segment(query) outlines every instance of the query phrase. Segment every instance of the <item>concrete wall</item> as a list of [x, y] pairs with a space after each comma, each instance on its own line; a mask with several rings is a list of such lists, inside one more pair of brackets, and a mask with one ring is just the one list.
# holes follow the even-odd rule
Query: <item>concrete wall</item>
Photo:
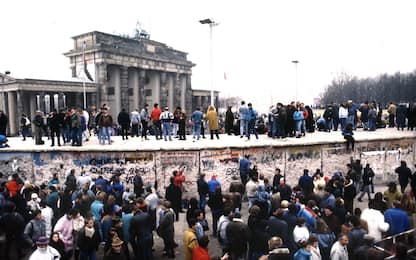
[[26, 179], [33, 181], [37, 184], [48, 181], [53, 173], [57, 173], [63, 184], [70, 169], [75, 168], [77, 176], [83, 169], [94, 178], [101, 174], [106, 178], [110, 178], [116, 172], [122, 173], [122, 181], [128, 186], [132, 186], [132, 180], [136, 172], [140, 172], [145, 182], [149, 182], [153, 185], [157, 180], [159, 193], [164, 196], [164, 189], [168, 184], [173, 171], [185, 166], [186, 182], [184, 186], [184, 197], [195, 196], [197, 189], [196, 182], [199, 171], [206, 173], [207, 181], [214, 173], [223, 185], [223, 189], [227, 189], [233, 175], [239, 176], [239, 158], [247, 153], [251, 156], [251, 160], [265, 176], [271, 180], [277, 166], [286, 174], [287, 183], [294, 186], [305, 168], [313, 172], [317, 169], [321, 169], [325, 175], [331, 176], [335, 171], [345, 172], [347, 163], [352, 159], [361, 159], [363, 164], [369, 163], [376, 173], [376, 182], [382, 183], [397, 179], [394, 169], [398, 166], [401, 160], [405, 160], [414, 172], [416, 140], [411, 139], [377, 142], [359, 142], [354, 153], [346, 153], [344, 144], [302, 146], [286, 148], [263, 147], [244, 149], [218, 149], [186, 151], [127, 152], [56, 152], [0, 153], [0, 171], [6, 177], [16, 172]]

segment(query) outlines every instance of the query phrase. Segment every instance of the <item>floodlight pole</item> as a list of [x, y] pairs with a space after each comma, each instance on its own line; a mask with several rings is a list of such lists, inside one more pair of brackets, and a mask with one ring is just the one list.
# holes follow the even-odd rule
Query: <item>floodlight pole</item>
[[299, 62], [298, 60], [293, 60], [292, 63], [294, 63], [295, 67], [295, 103], [298, 102], [298, 79], [297, 70], [297, 66]]
[[213, 80], [213, 46], [212, 39], [213, 31], [213, 27], [218, 25], [218, 23], [217, 23], [211, 19], [207, 18], [209, 19], [200, 20], [199, 22], [202, 24], [208, 24], [210, 29], [210, 71], [210, 89], [211, 95], [210, 93], [211, 99], [210, 105], [214, 106], [214, 99]]

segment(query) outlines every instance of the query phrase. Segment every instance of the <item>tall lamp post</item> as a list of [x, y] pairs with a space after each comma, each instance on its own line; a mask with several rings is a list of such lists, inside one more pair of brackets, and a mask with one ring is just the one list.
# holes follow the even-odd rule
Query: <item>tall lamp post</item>
[[214, 103], [214, 99], [213, 80], [213, 52], [212, 37], [213, 27], [218, 25], [219, 24], [209, 18], [198, 21], [202, 24], [208, 24], [210, 29], [210, 83], [211, 97], [211, 101], [210, 103], [213, 107]]
[[295, 67], [295, 102], [298, 102], [298, 81], [297, 77], [298, 79], [297, 72], [297, 66], [299, 62], [298, 60], [293, 60], [292, 63], [294, 63]]

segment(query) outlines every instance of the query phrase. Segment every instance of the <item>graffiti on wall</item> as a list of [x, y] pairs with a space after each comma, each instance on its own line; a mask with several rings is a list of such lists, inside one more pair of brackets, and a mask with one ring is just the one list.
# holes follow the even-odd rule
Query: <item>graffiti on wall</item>
[[239, 179], [239, 166], [240, 150], [225, 149], [223, 150], [204, 150], [200, 152], [201, 172], [205, 174], [205, 178], [207, 182], [214, 174], [217, 179], [222, 185], [222, 190], [228, 190], [229, 184], [234, 176], [237, 176]]
[[239, 177], [239, 160], [242, 155], [249, 154], [253, 165], [257, 166], [259, 172], [271, 181], [276, 168], [280, 168], [286, 175], [287, 182], [291, 185], [296, 184], [304, 169], [309, 169], [310, 173], [320, 168], [328, 177], [337, 171], [345, 172], [347, 163], [352, 159], [361, 159], [362, 164], [369, 163], [376, 174], [376, 181], [381, 182], [396, 180], [397, 176], [394, 171], [402, 159], [407, 161], [410, 168], [414, 171], [416, 140], [401, 140], [388, 142], [359, 142], [354, 153], [347, 153], [343, 144], [320, 145], [284, 148], [278, 147], [263, 147], [243, 149], [231, 149], [191, 151], [122, 152], [86, 152], [10, 153], [6, 152], [0, 153], [0, 172], [3, 176], [3, 180], [17, 172], [23, 179], [32, 181], [38, 185], [50, 180], [53, 174], [57, 174], [60, 182], [64, 184], [67, 174], [74, 168], [77, 176], [83, 171], [94, 179], [101, 175], [109, 180], [113, 174], [119, 173], [124, 184], [131, 187], [135, 175], [140, 173], [145, 183], [157, 184], [158, 192], [163, 196], [166, 188], [169, 184], [173, 171], [183, 169], [186, 179], [184, 186], [184, 197], [188, 198], [197, 194], [197, 179], [200, 173], [205, 173], [207, 182], [214, 174], [222, 184], [223, 190], [227, 190], [233, 176]]

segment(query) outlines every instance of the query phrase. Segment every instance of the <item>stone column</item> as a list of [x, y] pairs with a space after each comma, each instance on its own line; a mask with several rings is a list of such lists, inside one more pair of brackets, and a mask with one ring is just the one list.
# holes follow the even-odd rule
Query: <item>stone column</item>
[[139, 73], [139, 84], [138, 88], [139, 102], [138, 101], [139, 106], [139, 110], [141, 110], [144, 106], [146, 103], [145, 92], [146, 76], [146, 70], [140, 70]]
[[140, 109], [139, 104], [139, 73], [137, 69], [131, 69], [129, 72], [129, 76], [128, 80], [129, 84], [129, 90], [130, 88], [134, 91], [133, 92], [132, 104], [130, 104], [130, 111], [132, 111], [135, 109]]
[[167, 103], [172, 112], [176, 108], [177, 104], [178, 103], [174, 103], [174, 98], [175, 94], [174, 89], [174, 78], [173, 80], [174, 75], [170, 73], [168, 75], [167, 82], [167, 86], [168, 94], [167, 99], [168, 99]]
[[160, 107], [161, 107], [164, 105], [160, 103], [160, 73], [156, 71], [155, 71], [151, 73], [151, 80], [152, 98], [152, 102], [155, 103], [159, 103]]
[[[18, 90], [19, 91], [16, 91], [17, 110], [17, 118], [21, 118], [20, 117], [24, 112], [24, 105], [28, 105], [26, 104], [24, 104], [24, 95], [22, 91]], [[19, 126], [19, 123], [17, 123], [17, 126]]]
[[16, 92], [12, 91], [9, 91], [8, 94], [8, 105], [9, 129], [9, 134], [13, 136], [14, 135], [18, 134], [18, 125], [16, 124], [17, 120], [17, 114], [16, 107], [17, 109], [16, 100]]
[[97, 95], [97, 107], [101, 107], [104, 103], [108, 103], [108, 90], [107, 92], [108, 82], [107, 73], [108, 73], [107, 69], [107, 65], [106, 63], [96, 64], [96, 66], [98, 78]]
[[113, 78], [112, 81], [114, 84], [114, 108], [110, 108], [112, 109], [110, 111], [113, 116], [119, 115], [118, 114], [121, 110], [121, 88], [120, 67], [116, 66], [113, 67], [111, 77]]
[[128, 80], [128, 67], [124, 66], [120, 66], [121, 73], [120, 76], [120, 80], [121, 86], [120, 84], [121, 103], [121, 108], [125, 108], [128, 112], [129, 108], [129, 94], [128, 87], [129, 89]]
[[189, 74], [185, 74], [184, 76], [185, 80], [183, 81], [185, 81], [182, 95], [184, 96], [185, 101], [185, 107], [190, 110], [192, 109], [192, 92], [190, 75]]
[[30, 107], [28, 116], [30, 119], [31, 120], [33, 119], [36, 111], [36, 96], [35, 92], [31, 92], [29, 95], [29, 99], [30, 99], [29, 103], [29, 107]]
[[168, 106], [167, 96], [168, 92], [167, 85], [167, 73], [165, 72], [161, 72], [160, 75], [160, 92], [159, 97], [160, 103], [160, 107], [163, 107]]
[[182, 108], [183, 109], [181, 101], [181, 84], [180, 75], [179, 73], [175, 73], [173, 77], [174, 77], [174, 94], [173, 98], [175, 106], [181, 106]]
[[188, 106], [187, 107], [186, 98], [186, 88], [187, 80], [186, 75], [181, 75], [180, 80], [180, 102], [182, 109], [186, 110], [188, 114], [189, 113], [192, 113], [192, 107]]

